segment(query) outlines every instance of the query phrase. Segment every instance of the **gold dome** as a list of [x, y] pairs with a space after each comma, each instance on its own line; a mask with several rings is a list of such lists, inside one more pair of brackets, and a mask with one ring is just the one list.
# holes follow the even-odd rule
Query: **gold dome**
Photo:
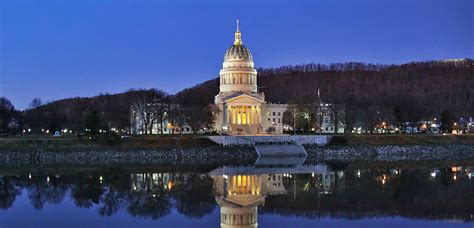
[[237, 60], [246, 61], [253, 61], [251, 53], [249, 49], [243, 45], [243, 44], [239, 27], [239, 22], [237, 19], [237, 28], [235, 34], [235, 36], [234, 45], [228, 48], [226, 52], [224, 57], [224, 61], [233, 61]]

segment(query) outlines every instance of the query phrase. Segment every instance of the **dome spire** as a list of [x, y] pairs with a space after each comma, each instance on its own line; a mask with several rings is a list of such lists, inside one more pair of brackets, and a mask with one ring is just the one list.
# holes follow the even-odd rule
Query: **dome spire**
[[241, 35], [239, 25], [239, 21], [237, 18], [236, 23], [237, 21], [237, 26], [236, 30], [235, 35], [234, 45], [242, 45]]

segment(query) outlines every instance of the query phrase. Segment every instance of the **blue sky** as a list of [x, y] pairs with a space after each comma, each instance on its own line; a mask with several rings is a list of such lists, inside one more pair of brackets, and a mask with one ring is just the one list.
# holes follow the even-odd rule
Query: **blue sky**
[[225, 50], [232, 44], [236, 18], [240, 19], [243, 42], [253, 53], [256, 67], [267, 67], [314, 62], [324, 63], [354, 61], [377, 63], [399, 63], [437, 59], [474, 57], [474, 3], [469, 0], [367, 0], [355, 1], [333, 0], [305, 1], [221, 1], [85, 0], [14, 0], [2, 0], [0, 4], [0, 95], [9, 98], [17, 108], [24, 109], [35, 96], [47, 101], [79, 96], [92, 96], [102, 93], [113, 93], [122, 92], [130, 88], [159, 88], [171, 93], [218, 76]]

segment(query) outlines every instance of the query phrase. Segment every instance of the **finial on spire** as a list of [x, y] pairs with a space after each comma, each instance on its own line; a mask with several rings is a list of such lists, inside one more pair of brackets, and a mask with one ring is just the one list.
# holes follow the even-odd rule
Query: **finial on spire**
[[242, 45], [241, 35], [239, 25], [239, 21], [238, 19], [236, 20], [237, 24], [237, 28], [235, 34], [234, 46], [235, 45]]
[[239, 19], [236, 20], [237, 26], [236, 32], [240, 32], [239, 25]]

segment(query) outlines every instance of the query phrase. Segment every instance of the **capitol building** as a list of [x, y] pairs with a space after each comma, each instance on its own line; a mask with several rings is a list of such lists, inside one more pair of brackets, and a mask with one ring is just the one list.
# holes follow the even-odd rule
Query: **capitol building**
[[[230, 46], [225, 53], [222, 68], [219, 73], [219, 93], [214, 97], [213, 118], [213, 126], [209, 128], [202, 127], [199, 129], [193, 129], [186, 121], [178, 125], [169, 117], [169, 109], [173, 109], [180, 110], [180, 104], [148, 103], [138, 103], [131, 106], [130, 113], [130, 134], [191, 134], [196, 130], [197, 133], [214, 132], [219, 134], [242, 135], [283, 134], [283, 130], [292, 130], [293, 127], [283, 124], [283, 118], [284, 114], [287, 110], [292, 112], [296, 116], [295, 104], [288, 110], [290, 105], [286, 104], [281, 104], [267, 103], [265, 99], [265, 93], [258, 91], [258, 82], [257, 71], [254, 67], [254, 59], [249, 49], [244, 45], [238, 21], [237, 22], [237, 28], [235, 33], [233, 45]], [[312, 131], [324, 133], [343, 133], [345, 125], [339, 119], [338, 124], [337, 132], [335, 132], [334, 114], [331, 110], [331, 104], [322, 102], [319, 98], [319, 107], [321, 118], [320, 130], [313, 128]], [[164, 111], [160, 116], [165, 117], [162, 121], [156, 120], [157, 110]]]
[[257, 72], [254, 67], [254, 63], [252, 55], [250, 51], [243, 43], [238, 20], [235, 34], [233, 46], [228, 48], [224, 56], [223, 68], [220, 71], [220, 92], [215, 97], [215, 104], [218, 110], [215, 114], [215, 129], [218, 133], [231, 134], [248, 134], [283, 133], [283, 114], [289, 105], [283, 104], [272, 104], [266, 103], [264, 93], [258, 91], [257, 80]]

